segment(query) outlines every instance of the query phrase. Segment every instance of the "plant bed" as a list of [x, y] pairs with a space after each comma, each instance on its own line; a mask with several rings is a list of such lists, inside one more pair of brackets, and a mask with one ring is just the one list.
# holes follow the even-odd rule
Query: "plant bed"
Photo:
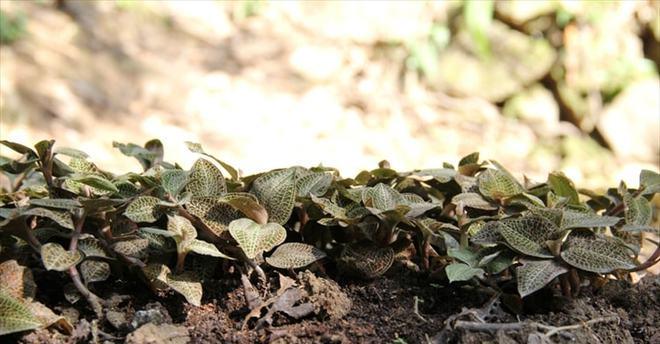
[[[0, 332], [11, 342], [118, 342], [143, 343], [228, 342], [243, 343], [468, 342], [658, 342], [658, 278], [650, 275], [633, 285], [632, 275], [658, 263], [657, 226], [651, 201], [660, 188], [660, 175], [643, 170], [637, 190], [623, 184], [602, 194], [576, 188], [562, 173], [553, 172], [544, 183], [520, 182], [496, 162], [480, 162], [477, 153], [463, 158], [457, 167], [447, 164], [438, 169], [397, 172], [386, 162], [353, 178], [342, 178], [335, 169], [292, 167], [244, 177], [234, 168], [203, 151], [201, 145], [190, 143], [190, 150], [203, 156], [188, 170], [163, 160], [163, 145], [155, 139], [144, 145], [114, 144], [125, 154], [139, 160], [145, 171], [116, 175], [100, 170], [83, 151], [53, 148], [53, 141], [40, 141], [34, 149], [11, 142], [1, 142], [22, 155], [17, 159], [3, 158], [1, 166], [5, 176], [1, 199], [0, 256]], [[639, 254], [650, 245], [652, 254]]]

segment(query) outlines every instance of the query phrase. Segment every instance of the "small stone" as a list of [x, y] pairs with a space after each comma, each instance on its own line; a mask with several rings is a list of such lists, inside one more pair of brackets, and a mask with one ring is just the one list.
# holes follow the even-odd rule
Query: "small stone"
[[113, 311], [107, 311], [106, 314], [106, 318], [108, 322], [111, 325], [116, 329], [121, 330], [126, 328], [127, 326], [127, 321], [124, 313], [123, 312]]
[[171, 323], [172, 319], [167, 310], [158, 302], [154, 302], [146, 305], [144, 310], [136, 311], [131, 322], [131, 328], [137, 328], [146, 323], [151, 323], [157, 325]]
[[510, 117], [518, 118], [527, 124], [531, 126], [536, 133], [542, 136], [554, 136], [558, 130], [559, 120], [559, 107], [551, 92], [540, 85], [537, 84], [515, 95], [506, 101], [503, 110], [503, 114]]
[[126, 344], [184, 344], [190, 342], [190, 338], [187, 327], [168, 324], [157, 325], [150, 323], [140, 327], [135, 331], [129, 334], [126, 338]]
[[289, 58], [289, 63], [292, 69], [308, 80], [317, 82], [326, 81], [336, 76], [343, 66], [344, 59], [342, 51], [334, 47], [314, 46], [303, 46], [293, 51]]
[[660, 119], [659, 115], [660, 103], [660, 94], [658, 90], [660, 82], [657, 78], [649, 78], [634, 83], [625, 88], [601, 114], [599, 118], [597, 127], [605, 139], [610, 145], [617, 156], [629, 161], [642, 161], [657, 164], [660, 151]]

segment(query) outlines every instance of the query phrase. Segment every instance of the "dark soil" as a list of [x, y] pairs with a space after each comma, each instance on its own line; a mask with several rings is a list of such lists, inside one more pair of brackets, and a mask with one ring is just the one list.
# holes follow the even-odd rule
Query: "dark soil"
[[[58, 286], [46, 290], [45, 285], [59, 286], [63, 284], [58, 274], [45, 273], [36, 275], [43, 302], [58, 313], [70, 316], [75, 328], [72, 336], [66, 336], [55, 329], [43, 330], [9, 336], [1, 342], [40, 343], [82, 343], [93, 342], [95, 336], [100, 343], [159, 343], [163, 339], [150, 340], [134, 329], [149, 321], [156, 325], [171, 323], [181, 332], [187, 332], [191, 343], [485, 343], [537, 343], [537, 329], [526, 327], [521, 330], [490, 332], [480, 332], [452, 328], [457, 320], [478, 321], [474, 313], [487, 323], [505, 323], [528, 321], [554, 326], [579, 325], [588, 320], [615, 316], [617, 321], [608, 321], [561, 332], [550, 337], [552, 342], [567, 343], [660, 343], [660, 323], [659, 276], [648, 276], [635, 286], [623, 281], [611, 281], [597, 291], [585, 288], [577, 298], [570, 300], [560, 297], [558, 292], [547, 289], [527, 298], [522, 306], [523, 314], [516, 315], [511, 309], [515, 302], [496, 302], [490, 307], [484, 307], [493, 295], [472, 284], [448, 286], [444, 283], [430, 280], [423, 276], [395, 267], [383, 277], [370, 281], [338, 278], [337, 283], [352, 302], [351, 311], [341, 319], [334, 319], [325, 314], [313, 314], [299, 320], [277, 313], [271, 325], [257, 330], [251, 328], [255, 322], [249, 322], [247, 328], [242, 328], [245, 317], [249, 312], [244, 296], [244, 290], [237, 277], [214, 279], [206, 283], [201, 307], [189, 306], [179, 295], [171, 294], [155, 296], [142, 284], [120, 282], [97, 286], [96, 293], [114, 302], [107, 321], [96, 324], [93, 315], [81, 300], [72, 307], [60, 296], [61, 290]], [[159, 329], [152, 326], [149, 333], [157, 333]], [[118, 295], [132, 295], [125, 299]], [[180, 339], [168, 341], [177, 344]], [[278, 280], [273, 271], [273, 281]]]

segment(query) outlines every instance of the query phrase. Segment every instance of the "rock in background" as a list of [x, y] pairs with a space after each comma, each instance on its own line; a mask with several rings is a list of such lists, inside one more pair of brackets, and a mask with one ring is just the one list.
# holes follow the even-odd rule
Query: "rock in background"
[[34, 2], [2, 1], [0, 7], [0, 137], [26, 143], [48, 137], [91, 154], [96, 163], [117, 172], [138, 167], [112, 148], [112, 140], [141, 143], [154, 136], [166, 142], [167, 158], [189, 166], [195, 157], [186, 150], [184, 140], [203, 142], [206, 149], [239, 167], [247, 174], [286, 165], [331, 165], [350, 176], [387, 158], [395, 169], [438, 167], [445, 161], [456, 163], [461, 156], [479, 150], [484, 158], [496, 159], [517, 174], [541, 180], [553, 169], [563, 169], [580, 187], [597, 188], [616, 184], [621, 177], [634, 187], [640, 167], [658, 170], [660, 116], [658, 3], [650, 1], [608, 2], [571, 1], [443, 2], [309, 2], [244, 1], [236, 2], [84, 2], [67, 0]]

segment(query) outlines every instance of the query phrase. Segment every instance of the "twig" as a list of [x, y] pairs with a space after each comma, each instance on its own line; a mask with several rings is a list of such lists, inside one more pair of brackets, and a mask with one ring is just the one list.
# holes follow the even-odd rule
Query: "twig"
[[474, 331], [489, 332], [496, 332], [501, 330], [508, 331], [514, 331], [521, 330], [524, 328], [530, 328], [545, 331], [542, 335], [547, 339], [563, 331], [575, 330], [576, 329], [585, 328], [598, 323], [620, 321], [619, 316], [610, 316], [606, 317], [601, 317], [577, 324], [562, 326], [555, 326], [547, 325], [532, 321], [528, 321], [511, 323], [483, 323], [471, 321], [464, 321], [460, 320], [455, 322], [454, 327], [456, 329], [462, 329]]
[[[419, 305], [420, 299], [416, 296], [414, 296], [414, 301], [413, 314], [418, 317], [421, 321], [425, 322], [429, 322], [428, 321], [427, 319], [423, 317], [419, 311]], [[423, 303], [423, 300], [422, 301]]]

